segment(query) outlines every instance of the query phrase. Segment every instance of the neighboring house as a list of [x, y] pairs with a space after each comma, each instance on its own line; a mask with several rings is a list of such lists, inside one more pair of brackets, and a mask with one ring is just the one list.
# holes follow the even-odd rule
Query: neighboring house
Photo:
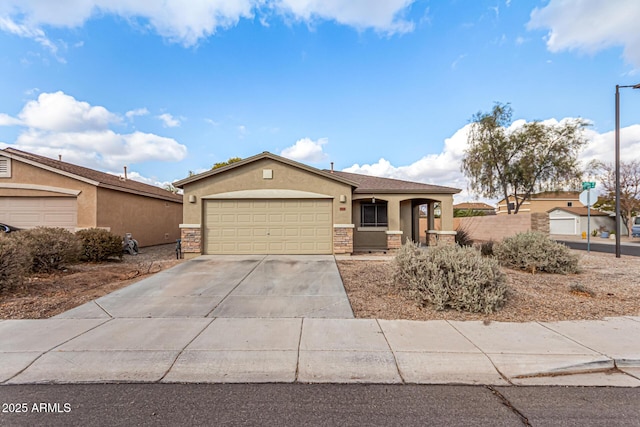
[[179, 225], [182, 221], [182, 197], [160, 188], [95, 170], [10, 148], [0, 150], [0, 222], [22, 228], [41, 226], [63, 227], [72, 230], [95, 227], [105, 228], [118, 235], [131, 233], [141, 246], [147, 246], [175, 242], [179, 237]]
[[[608, 213], [603, 212], [593, 209], [590, 210], [591, 225], [588, 231], [588, 207], [559, 207], [548, 210], [549, 216], [550, 235], [580, 235], [584, 232], [598, 230], [610, 231], [615, 229], [615, 218]], [[621, 223], [623, 236], [626, 229]]]
[[[236, 163], [189, 177], [173, 184], [184, 189], [184, 224], [182, 224], [182, 248], [187, 258], [203, 254], [333, 254], [367, 250], [384, 250], [398, 248], [406, 239], [419, 240], [419, 206], [429, 205], [431, 245], [454, 242], [452, 196], [460, 189], [368, 176], [344, 172], [321, 170], [269, 153], [265, 152]], [[442, 210], [442, 231], [435, 231], [433, 209], [438, 202]]]
[[[533, 194], [522, 203], [519, 212], [526, 213], [541, 213], [546, 212], [556, 207], [585, 207], [579, 200], [580, 192], [566, 191], [549, 191]], [[508, 213], [507, 202], [503, 199], [498, 202], [496, 213], [499, 215]], [[515, 198], [512, 194], [508, 199], [508, 203], [512, 205], [512, 214], [515, 208]], [[518, 201], [523, 200], [519, 196]]]
[[487, 215], [496, 215], [496, 208], [492, 206], [485, 203], [477, 202], [464, 202], [457, 204], [453, 205], [454, 213], [456, 210], [463, 211], [470, 211], [481, 212]]

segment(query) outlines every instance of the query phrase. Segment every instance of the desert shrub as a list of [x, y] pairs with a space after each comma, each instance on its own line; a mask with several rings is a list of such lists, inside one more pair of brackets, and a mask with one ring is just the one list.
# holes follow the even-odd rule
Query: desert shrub
[[487, 257], [495, 255], [494, 254], [493, 248], [495, 243], [493, 240], [489, 240], [491, 241], [482, 242], [479, 246], [479, 250], [481, 254], [482, 255]]
[[104, 229], [91, 228], [77, 231], [76, 236], [80, 239], [82, 246], [81, 259], [94, 262], [103, 261], [113, 257], [117, 257], [122, 260], [123, 248], [121, 237]]
[[25, 247], [16, 240], [8, 237], [2, 237], [0, 240], [0, 292], [10, 289], [21, 284], [22, 280], [28, 269], [30, 260], [29, 255]]
[[473, 239], [472, 239], [469, 231], [464, 227], [459, 227], [456, 231], [455, 239], [456, 245], [464, 247], [473, 245]]
[[502, 307], [506, 300], [507, 291], [505, 274], [501, 270], [497, 261], [491, 258], [483, 258], [477, 250], [471, 247], [447, 246], [430, 248], [426, 251], [422, 251], [409, 241], [398, 252], [396, 260], [398, 267], [397, 278], [406, 285], [419, 304], [433, 304], [436, 311], [450, 308], [460, 311], [491, 313]]
[[29, 254], [30, 261], [29, 270], [32, 272], [50, 272], [54, 270], [59, 269], [62, 264], [74, 262], [78, 260], [81, 250], [81, 245], [77, 237], [69, 231], [63, 228], [36, 227], [32, 229], [21, 231], [16, 233], [12, 233], [12, 238], [16, 240], [18, 244], [23, 245]]
[[501, 264], [510, 268], [530, 271], [533, 273], [537, 271], [552, 273], [568, 274], [578, 272], [578, 258], [576, 254], [571, 253], [568, 247], [554, 241], [544, 234], [539, 232], [527, 232], [518, 234], [506, 238], [501, 242], [494, 246], [494, 253]]

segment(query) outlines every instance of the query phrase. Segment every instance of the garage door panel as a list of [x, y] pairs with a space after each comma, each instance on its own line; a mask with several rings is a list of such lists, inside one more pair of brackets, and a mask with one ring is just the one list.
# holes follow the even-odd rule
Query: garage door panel
[[331, 254], [333, 250], [332, 233], [332, 200], [210, 200], [205, 203], [205, 253], [239, 253], [250, 254], [254, 253], [291, 254]]
[[30, 228], [39, 226], [58, 227], [73, 229], [77, 226], [77, 200], [73, 197], [0, 197], [0, 222], [6, 223], [21, 228]]
[[572, 235], [576, 234], [576, 220], [573, 218], [554, 218], [549, 221], [550, 227], [550, 234], [568, 235]]

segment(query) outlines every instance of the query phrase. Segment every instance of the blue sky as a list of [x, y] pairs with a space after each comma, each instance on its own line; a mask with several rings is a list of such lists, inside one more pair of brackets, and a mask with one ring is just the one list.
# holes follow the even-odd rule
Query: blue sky
[[[174, 181], [231, 157], [247, 157], [267, 150], [323, 169], [332, 161], [338, 169], [458, 187], [464, 190], [456, 200], [475, 200], [458, 168], [466, 143], [466, 127], [474, 113], [490, 110], [495, 101], [512, 103], [516, 119], [557, 121], [577, 116], [592, 121], [588, 134], [590, 142], [581, 158], [612, 161], [615, 84], [640, 84], [640, 39], [636, 36], [640, 13], [638, 0], [491, 1], [361, 0], [218, 0], [179, 1], [87, 0], [44, 2], [34, 0], [2, 0], [0, 14], [0, 146], [11, 146], [119, 174], [125, 164], [137, 179], [157, 184]], [[621, 93], [623, 159], [640, 159], [640, 90], [624, 89]]]

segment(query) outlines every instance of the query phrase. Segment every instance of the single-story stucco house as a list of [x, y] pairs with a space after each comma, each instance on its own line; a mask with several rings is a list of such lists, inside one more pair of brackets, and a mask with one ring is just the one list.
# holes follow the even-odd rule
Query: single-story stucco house
[[[461, 191], [454, 188], [383, 178], [330, 170], [322, 170], [266, 152], [241, 161], [180, 180], [173, 185], [184, 190], [184, 223], [180, 225], [182, 232], [182, 250], [187, 258], [205, 254], [336, 254], [360, 251], [396, 249], [407, 240], [419, 241], [420, 205], [429, 205], [429, 243], [433, 245], [454, 242], [453, 219], [453, 195]], [[436, 203], [441, 207], [442, 224], [440, 232], [435, 230], [433, 208]]]
[[[608, 213], [599, 211], [595, 209], [591, 209], [589, 214], [587, 207], [558, 207], [548, 211], [549, 217], [550, 234], [559, 235], [580, 235], [584, 232], [588, 232], [588, 229], [592, 232], [601, 230], [608, 231], [615, 230], [615, 218]], [[621, 223], [623, 236], [626, 232], [626, 227]], [[588, 228], [589, 221], [588, 220], [590, 214], [591, 224]]]
[[0, 149], [0, 222], [21, 228], [30, 228], [38, 226], [62, 227], [74, 231], [79, 229], [96, 227], [103, 228], [122, 236], [130, 232], [142, 247], [174, 242], [180, 237], [179, 225], [182, 221], [182, 196], [158, 187], [65, 162], [11, 148]]

